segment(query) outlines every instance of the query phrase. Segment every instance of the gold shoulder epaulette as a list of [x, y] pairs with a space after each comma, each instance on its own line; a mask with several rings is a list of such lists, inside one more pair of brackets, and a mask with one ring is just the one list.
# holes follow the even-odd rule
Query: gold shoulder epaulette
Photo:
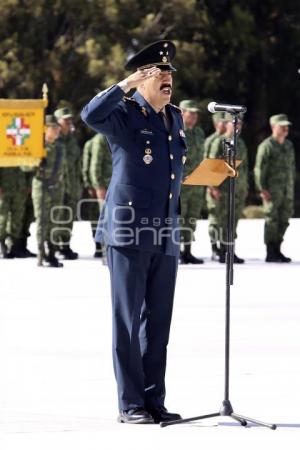
[[140, 110], [141, 114], [142, 113], [146, 118], [148, 114], [146, 108], [141, 106], [135, 99], [128, 97], [124, 96], [123, 99], [125, 103], [127, 102], [131, 104]]

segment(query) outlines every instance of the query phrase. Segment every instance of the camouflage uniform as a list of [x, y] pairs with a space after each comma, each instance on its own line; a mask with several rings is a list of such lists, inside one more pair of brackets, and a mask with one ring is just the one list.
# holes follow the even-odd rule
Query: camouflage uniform
[[[181, 193], [180, 197], [181, 201], [181, 215], [183, 228], [181, 232], [181, 241], [184, 243], [190, 243], [194, 238], [194, 233], [196, 229], [196, 222], [199, 218], [204, 205], [205, 195], [205, 186], [187, 186], [183, 185], [181, 189]], [[205, 140], [204, 132], [200, 126], [196, 126], [192, 129], [185, 129], [187, 147], [188, 151], [187, 158], [184, 170], [184, 176], [189, 175], [200, 163], [203, 159], [204, 147], [204, 138]]]
[[[211, 240], [219, 241], [222, 248], [227, 242], [227, 227], [228, 205], [228, 178], [218, 187], [221, 196], [219, 200], [214, 199], [209, 191], [207, 196], [209, 212], [213, 210], [213, 219], [217, 222], [214, 222], [210, 216], [210, 226], [209, 230]], [[245, 143], [242, 138], [238, 137], [237, 142], [237, 151], [236, 158], [243, 161], [238, 170], [238, 177], [236, 178], [235, 193], [235, 213], [234, 236], [237, 237], [236, 231], [238, 222], [242, 215], [248, 191], [248, 151]], [[216, 138], [213, 142], [209, 154], [210, 158], [223, 158], [223, 140], [227, 136], [223, 135]], [[239, 258], [235, 257], [236, 262], [240, 262]], [[211, 235], [216, 232], [217, 230], [217, 234]]]
[[[289, 224], [289, 219], [293, 216], [294, 206], [295, 161], [295, 154], [292, 142], [286, 139], [283, 144], [278, 143], [272, 135], [259, 144], [256, 160], [255, 169], [254, 169], [256, 185], [259, 191], [268, 191], [271, 196], [269, 201], [263, 200], [263, 206], [266, 218], [265, 222], [264, 241], [271, 253], [280, 254], [280, 246], [283, 240], [285, 232]], [[289, 262], [287, 261], [277, 261], [280, 262]]]
[[[69, 224], [63, 225], [63, 229], [60, 233], [60, 239], [63, 245], [68, 245], [72, 234], [73, 226], [77, 213], [77, 205], [81, 195], [81, 171], [82, 173], [81, 164], [81, 151], [74, 134], [69, 134], [71, 135], [61, 136], [59, 139], [64, 149], [64, 155], [66, 162], [64, 175], [66, 180], [64, 184], [64, 205], [71, 208], [72, 216]], [[63, 210], [62, 210], [61, 221], [67, 220], [70, 214]]]
[[[64, 148], [64, 154], [66, 162], [64, 172], [64, 199], [63, 204], [66, 208], [61, 210], [60, 219], [62, 223], [60, 232], [58, 236], [60, 243], [60, 250], [65, 259], [76, 259], [79, 255], [70, 249], [70, 241], [72, 234], [73, 226], [74, 222], [77, 218], [77, 207], [82, 194], [82, 153], [75, 136], [74, 132], [70, 132], [66, 134], [61, 133], [59, 140]], [[68, 119], [73, 117], [69, 108], [60, 108], [55, 111], [55, 116], [58, 121], [61, 119]]]
[[[209, 223], [208, 227], [210, 239], [213, 249], [213, 253], [215, 250], [215, 246], [216, 236], [218, 236], [218, 220], [216, 210], [216, 201], [212, 197], [208, 188], [206, 191], [206, 202], [208, 213], [208, 221]], [[211, 154], [210, 154], [212, 146], [216, 140], [219, 140], [221, 135], [217, 132], [214, 133], [207, 137], [204, 143], [204, 158], [212, 158]]]
[[[105, 137], [100, 134], [96, 134], [91, 141], [91, 158], [89, 170], [89, 175], [93, 189], [94, 189], [96, 193], [98, 189], [102, 188], [107, 189], [111, 178], [112, 173], [112, 169], [111, 154]], [[103, 249], [100, 244], [96, 242], [96, 252], [95, 256], [102, 256]], [[104, 200], [98, 198], [98, 214], [104, 206]]]
[[[0, 198], [0, 235], [1, 253], [4, 258], [9, 257], [26, 257], [22, 249], [22, 241], [21, 243], [23, 219], [25, 208], [24, 198], [26, 197], [26, 186], [24, 173], [18, 168], [0, 168], [0, 187], [1, 191]], [[7, 235], [7, 226], [10, 219], [10, 233], [12, 240], [12, 247], [9, 253], [8, 251], [5, 242]]]
[[[91, 221], [92, 233], [94, 238], [99, 217], [101, 204], [103, 201], [97, 199], [97, 195], [96, 190], [102, 187], [107, 188], [111, 177], [111, 161], [110, 152], [104, 136], [98, 134], [85, 143], [83, 154], [83, 166], [82, 170], [83, 182], [85, 190], [85, 196], [88, 201], [85, 210], [85, 218]], [[96, 249], [94, 257], [103, 257], [102, 247], [100, 243], [96, 243]]]
[[112, 172], [111, 154], [106, 140], [104, 136], [100, 134], [98, 134], [93, 137], [92, 142], [92, 147], [91, 151], [92, 155], [90, 165], [90, 169], [89, 171], [91, 183], [94, 189], [104, 188], [107, 189], [111, 178]]
[[[215, 210], [216, 208], [215, 202], [212, 199], [210, 194], [209, 189], [206, 189], [206, 206], [208, 211], [209, 233], [212, 249], [212, 260], [218, 260], [220, 256], [220, 250], [216, 242], [214, 237], [218, 235], [218, 223]], [[210, 152], [213, 142], [221, 136], [225, 130], [224, 128], [224, 124], [227, 120], [226, 114], [223, 112], [217, 112], [212, 115], [212, 118], [215, 129], [215, 132], [210, 135], [205, 139], [204, 144], [204, 159], [210, 158]]]
[[216, 130], [215, 132], [210, 135], [205, 139], [204, 144], [204, 152], [203, 159], [210, 158], [210, 150], [213, 143], [220, 135]]
[[[182, 245], [182, 249], [180, 253], [180, 264], [202, 264], [203, 260], [192, 255], [191, 250], [191, 243], [194, 239], [194, 233], [196, 229], [197, 220], [199, 219], [204, 205], [205, 195], [205, 187], [201, 186], [190, 186], [182, 185], [180, 194], [181, 214], [181, 232], [180, 237]], [[196, 102], [192, 100], [182, 100], [179, 105], [182, 111], [183, 122], [185, 130], [184, 130], [188, 152], [184, 168], [184, 176], [188, 175], [199, 165], [203, 158], [204, 148], [204, 141], [205, 137], [204, 132], [201, 126], [197, 125], [198, 119], [199, 108]]]
[[[46, 245], [46, 257], [43, 259], [52, 266], [58, 267], [62, 266], [54, 256], [57, 240], [57, 235], [56, 231], [58, 228], [57, 221], [59, 214], [55, 214], [54, 208], [63, 204], [64, 182], [65, 161], [64, 158], [64, 149], [59, 140], [53, 143], [46, 143], [46, 147], [47, 155], [34, 175], [32, 185], [32, 196], [34, 209], [34, 213], [36, 220], [36, 229], [38, 246], [41, 253], [44, 253], [44, 245]], [[53, 116], [46, 116], [49, 125], [56, 122]], [[55, 220], [53, 222], [53, 215]]]
[[96, 200], [96, 193], [92, 186], [90, 175], [90, 166], [92, 154], [91, 152], [92, 148], [92, 138], [85, 143], [83, 150], [82, 168], [83, 192], [83, 196], [84, 202], [80, 212], [81, 216], [81, 219], [91, 221], [92, 232], [94, 237], [95, 229], [99, 215], [99, 207]]

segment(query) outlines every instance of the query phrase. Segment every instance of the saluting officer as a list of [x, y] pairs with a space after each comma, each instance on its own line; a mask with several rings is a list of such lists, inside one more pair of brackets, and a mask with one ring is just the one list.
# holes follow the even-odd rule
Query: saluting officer
[[[165, 385], [166, 353], [169, 336], [180, 243], [179, 208], [179, 198], [183, 167], [187, 152], [180, 109], [169, 103], [172, 92], [172, 73], [175, 69], [172, 64], [176, 49], [172, 42], [165, 40], [150, 45], [132, 57], [126, 64], [126, 69], [135, 70], [128, 78], [98, 94], [83, 109], [82, 118], [89, 126], [107, 137], [112, 157], [113, 172], [106, 196], [106, 204], [100, 216], [96, 238], [106, 244], [111, 281], [113, 317], [113, 352], [114, 368], [117, 382], [120, 415], [118, 421], [128, 423], [156, 423], [180, 418], [179, 414], [168, 412], [164, 405], [165, 395]], [[124, 97], [133, 88], [137, 89], [131, 98]]]

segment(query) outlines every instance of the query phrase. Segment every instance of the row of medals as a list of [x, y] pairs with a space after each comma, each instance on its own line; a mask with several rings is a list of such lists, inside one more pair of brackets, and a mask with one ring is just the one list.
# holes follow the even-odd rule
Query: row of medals
[[[146, 148], [145, 149], [145, 154], [143, 158], [144, 163], [147, 165], [151, 164], [153, 160], [152, 154], [152, 150], [148, 147]], [[182, 163], [185, 164], [186, 160], [186, 156], [182, 156]]]
[[[143, 158], [144, 163], [147, 165], [151, 164], [153, 160], [153, 158], [151, 154], [152, 154], [152, 152], [151, 148], [147, 147], [145, 149], [145, 154]], [[150, 141], [146, 141], [146, 144], [149, 145], [150, 143]]]

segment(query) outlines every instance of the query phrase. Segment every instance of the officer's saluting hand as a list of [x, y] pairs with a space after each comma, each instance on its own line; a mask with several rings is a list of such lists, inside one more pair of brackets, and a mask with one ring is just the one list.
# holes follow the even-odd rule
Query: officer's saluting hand
[[[180, 243], [180, 227], [178, 221], [180, 210], [179, 198], [182, 176], [187, 150], [180, 109], [170, 103], [173, 85], [171, 73], [175, 70], [172, 64], [176, 49], [171, 41], [159, 41], [147, 47], [132, 57], [124, 67], [135, 72], [119, 83], [99, 93], [83, 108], [82, 118], [90, 127], [106, 136], [112, 156], [113, 173], [106, 195], [106, 203], [101, 214], [95, 239], [107, 246], [107, 256], [111, 279], [113, 323], [113, 351], [114, 369], [118, 387], [119, 421], [129, 423], [157, 423], [180, 418], [179, 414], [169, 413], [164, 405], [165, 391], [166, 348], [168, 343]], [[123, 95], [134, 88], [136, 92], [130, 98]]]

